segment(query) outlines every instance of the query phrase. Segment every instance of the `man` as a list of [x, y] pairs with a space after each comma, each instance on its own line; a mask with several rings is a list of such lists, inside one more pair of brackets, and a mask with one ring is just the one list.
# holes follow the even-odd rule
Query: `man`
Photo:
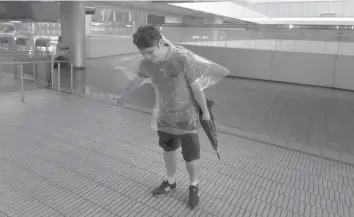
[[[67, 51], [70, 49], [69, 46], [65, 46], [63, 45], [62, 36], [60, 36], [59, 35], [58, 40], [56, 47], [56, 56], [54, 59], [53, 69], [58, 69], [58, 62], [55, 61], [70, 61], [70, 59], [66, 57]], [[48, 71], [47, 76], [48, 87], [52, 87], [53, 84], [52, 83], [51, 72]], [[60, 68], [62, 69], [70, 66], [70, 63], [68, 62], [61, 62], [60, 64]]]
[[199, 204], [198, 184], [197, 180], [199, 175], [200, 168], [199, 164], [200, 154], [200, 148], [199, 137], [197, 132], [198, 110], [198, 104], [202, 111], [204, 120], [210, 120], [210, 115], [208, 110], [205, 96], [200, 85], [197, 81], [197, 73], [193, 64], [183, 52], [179, 52], [172, 44], [166, 42], [157, 28], [151, 25], [145, 25], [138, 28], [133, 37], [133, 42], [142, 54], [144, 58], [140, 66], [139, 77], [139, 81], [133, 80], [122, 96], [118, 100], [118, 104], [122, 105], [127, 94], [141, 84], [144, 78], [149, 78], [155, 89], [157, 99], [156, 128], [158, 132], [159, 140], [159, 145], [164, 149], [164, 158], [167, 175], [160, 186], [156, 187], [153, 191], [153, 196], [158, 196], [165, 195], [171, 191], [176, 189], [176, 150], [182, 145], [182, 154], [186, 164], [190, 179], [189, 192], [189, 204], [192, 209]]
[[[56, 55], [55, 61], [70, 61], [70, 60], [67, 56], [67, 51], [70, 49], [69, 46], [65, 46], [63, 45], [62, 36], [59, 36], [58, 41], [56, 48]], [[61, 67], [65, 67], [71, 65], [67, 62], [63, 62], [59, 64], [61, 64]], [[58, 67], [58, 63], [55, 63], [54, 66], [54, 68], [56, 68]]]

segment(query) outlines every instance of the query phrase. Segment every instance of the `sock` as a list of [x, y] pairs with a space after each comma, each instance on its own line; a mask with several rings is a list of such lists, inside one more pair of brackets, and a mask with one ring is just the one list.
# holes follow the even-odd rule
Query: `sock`
[[167, 180], [169, 183], [170, 184], [174, 184], [175, 182], [175, 177], [174, 176], [172, 177], [168, 177]]
[[197, 186], [198, 184], [197, 180], [193, 181], [192, 182], [191, 180], [190, 185]]

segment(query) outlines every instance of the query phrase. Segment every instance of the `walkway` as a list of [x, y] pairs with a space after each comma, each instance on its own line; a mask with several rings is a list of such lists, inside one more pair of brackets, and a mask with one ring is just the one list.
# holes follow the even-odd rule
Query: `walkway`
[[59, 94], [49, 90], [29, 91], [24, 103], [19, 102], [18, 93], [0, 93], [0, 216], [86, 216], [212, 216], [301, 217], [354, 216], [354, 167], [306, 154], [219, 133], [221, 161], [218, 161], [204, 135], [201, 133], [202, 151], [202, 172], [200, 181], [201, 201], [199, 206], [191, 212], [186, 206], [188, 181], [181, 154], [178, 154], [179, 167], [178, 174], [178, 189], [176, 193], [162, 198], [151, 197], [151, 189], [159, 184], [164, 175], [164, 166], [160, 148], [158, 147], [156, 134], [149, 126], [150, 116], [71, 95]]

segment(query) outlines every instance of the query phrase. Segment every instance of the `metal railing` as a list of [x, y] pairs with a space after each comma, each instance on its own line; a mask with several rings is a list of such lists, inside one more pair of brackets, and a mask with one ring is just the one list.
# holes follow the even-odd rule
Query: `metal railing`
[[58, 82], [58, 93], [62, 92], [61, 91], [61, 86], [60, 88], [61, 80], [61, 63], [70, 63], [70, 92], [73, 93], [73, 66], [72, 61], [51, 61], [51, 83], [53, 88], [54, 76], [54, 63], [58, 63], [58, 72], [57, 76]]
[[[20, 73], [21, 93], [21, 101], [24, 102], [25, 98], [24, 84], [24, 80], [28, 80], [37, 81], [38, 76], [39, 77], [37, 68], [38, 69], [40, 67], [36, 67], [36, 65], [43, 64], [50, 64], [51, 86], [52, 89], [53, 88], [54, 78], [54, 64], [57, 63], [58, 65], [57, 69], [58, 93], [61, 93], [61, 64], [65, 63], [69, 63], [70, 65], [70, 93], [73, 93], [73, 65], [72, 61], [58, 61], [53, 60], [49, 61], [32, 61], [10, 62], [0, 62], [0, 66], [5, 65], [16, 65], [16, 70], [14, 74], [4, 72], [4, 71], [0, 72], [2, 74], [8, 75], [12, 75], [17, 78], [17, 70], [19, 69]], [[25, 77], [24, 74], [24, 67], [22, 67], [26, 64], [32, 64], [33, 66], [33, 77]], [[48, 72], [45, 72], [45, 78], [44, 78], [47, 83], [47, 80]]]

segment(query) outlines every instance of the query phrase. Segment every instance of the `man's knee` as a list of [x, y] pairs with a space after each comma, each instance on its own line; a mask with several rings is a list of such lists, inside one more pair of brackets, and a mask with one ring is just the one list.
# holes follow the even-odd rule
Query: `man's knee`
[[184, 159], [186, 163], [191, 163], [196, 161], [200, 159], [200, 154], [196, 155], [192, 155], [194, 156], [187, 155], [183, 155], [183, 159]]
[[166, 152], [176, 151], [180, 146], [180, 140], [175, 136], [171, 134], [164, 132], [160, 132], [159, 130], [158, 134], [159, 138], [159, 146]]
[[190, 162], [201, 159], [200, 158], [200, 145], [199, 138], [198, 134], [187, 134], [181, 136], [181, 142], [183, 159], [187, 162]]

